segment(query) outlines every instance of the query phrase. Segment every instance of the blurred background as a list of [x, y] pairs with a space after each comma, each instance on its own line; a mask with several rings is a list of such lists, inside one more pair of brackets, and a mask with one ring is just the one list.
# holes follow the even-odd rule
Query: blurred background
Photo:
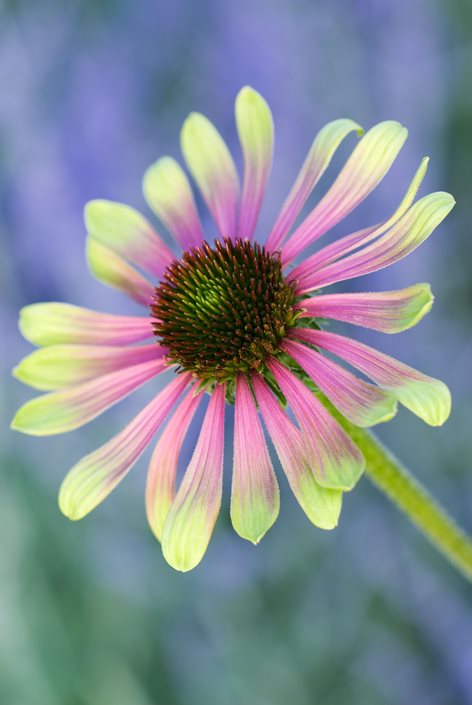
[[[357, 336], [447, 382], [453, 392], [453, 414], [443, 429], [431, 429], [405, 411], [377, 433], [470, 532], [472, 489], [472, 273], [472, 3], [468, 0], [347, 0], [319, 1], [115, 0], [1, 0], [0, 5], [0, 280], [1, 354], [0, 597], [0, 705], [287, 705], [466, 705], [472, 702], [472, 593], [470, 588], [365, 478], [345, 501], [339, 529], [328, 534], [314, 528], [300, 511], [281, 476], [282, 508], [279, 520], [257, 548], [234, 535], [229, 522], [229, 471], [222, 513], [205, 560], [193, 573], [182, 575], [168, 567], [146, 524], [143, 499], [147, 455], [110, 498], [82, 523], [69, 523], [59, 512], [55, 497], [65, 470], [124, 426], [157, 388], [145, 389], [73, 435], [42, 439], [22, 437], [7, 430], [11, 414], [34, 393], [9, 377], [10, 368], [32, 348], [17, 333], [17, 309], [31, 302], [57, 300], [121, 313], [135, 310], [125, 297], [91, 279], [84, 260], [83, 204], [94, 196], [121, 200], [147, 212], [140, 187], [143, 170], [161, 154], [179, 155], [179, 127], [189, 111], [200, 110], [215, 121], [235, 153], [239, 154], [233, 116], [233, 97], [246, 82], [263, 93], [273, 110], [276, 127], [275, 162], [258, 232], [260, 238], [269, 229], [318, 128], [336, 117], [352, 117], [367, 127], [384, 118], [400, 119], [410, 130], [410, 138], [393, 168], [376, 192], [335, 232], [340, 235], [383, 218], [397, 205], [423, 154], [433, 157], [421, 192], [445, 189], [457, 196], [457, 208], [425, 245], [397, 266], [354, 284], [359, 290], [396, 288], [420, 281], [431, 281], [437, 300], [432, 312], [416, 329], [392, 337], [356, 332]], [[322, 193], [355, 142], [347, 139], [314, 197]]]

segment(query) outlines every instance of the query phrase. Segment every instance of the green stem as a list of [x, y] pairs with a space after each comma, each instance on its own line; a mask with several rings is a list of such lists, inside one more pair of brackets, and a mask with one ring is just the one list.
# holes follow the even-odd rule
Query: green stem
[[420, 483], [401, 464], [382, 444], [371, 432], [356, 427], [335, 411], [329, 402], [325, 403], [366, 457], [366, 473], [371, 481], [391, 499], [410, 519], [426, 537], [465, 577], [472, 581], [472, 541]]

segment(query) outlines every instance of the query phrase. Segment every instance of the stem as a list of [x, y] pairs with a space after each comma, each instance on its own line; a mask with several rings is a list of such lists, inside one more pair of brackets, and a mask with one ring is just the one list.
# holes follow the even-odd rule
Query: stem
[[363, 453], [366, 460], [366, 473], [371, 481], [381, 490], [402, 510], [433, 545], [467, 578], [472, 582], [472, 541], [430, 494], [402, 465], [382, 444], [372, 433], [356, 427], [335, 411], [331, 404], [323, 399], [324, 402]]
[[412, 476], [400, 463], [379, 441], [372, 433], [364, 432], [362, 442], [358, 444], [366, 459], [366, 473], [372, 482], [390, 498], [410, 519], [437, 549], [472, 582], [472, 543], [470, 539], [417, 479]]

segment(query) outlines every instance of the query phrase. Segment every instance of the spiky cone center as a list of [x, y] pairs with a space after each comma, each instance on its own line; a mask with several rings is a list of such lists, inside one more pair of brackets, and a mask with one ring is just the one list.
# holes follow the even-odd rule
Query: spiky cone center
[[207, 242], [184, 253], [181, 259], [172, 263], [166, 270], [158, 287], [151, 307], [154, 331], [161, 344], [167, 347], [169, 359], [183, 370], [191, 372], [203, 382], [220, 382], [234, 380], [239, 373], [248, 374], [253, 371], [264, 372], [268, 359], [280, 353], [280, 345], [296, 320], [294, 287], [284, 280], [279, 254], [269, 254], [261, 245], [240, 239], [234, 242], [227, 237], [221, 241], [216, 240], [212, 248]]

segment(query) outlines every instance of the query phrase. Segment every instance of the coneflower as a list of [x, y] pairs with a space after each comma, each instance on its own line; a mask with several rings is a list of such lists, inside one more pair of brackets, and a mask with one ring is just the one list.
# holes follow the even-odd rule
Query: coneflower
[[[169, 249], [145, 218], [128, 206], [100, 199], [85, 206], [90, 270], [103, 282], [121, 290], [146, 308], [142, 317], [109, 315], [62, 303], [37, 303], [21, 310], [20, 326], [24, 336], [41, 348], [21, 361], [14, 374], [29, 386], [49, 392], [26, 403], [15, 416], [12, 428], [34, 435], [59, 434], [80, 427], [162, 372], [174, 370], [174, 378], [119, 434], [73, 466], [60, 487], [60, 510], [71, 519], [81, 519], [100, 503], [124, 477], [166, 422], [150, 460], [146, 496], [147, 518], [169, 564], [182, 571], [198, 565], [207, 547], [221, 506], [225, 405], [235, 404], [231, 514], [233, 526], [242, 537], [258, 543], [279, 513], [279, 492], [261, 418], [295, 496], [310, 520], [321, 529], [336, 527], [344, 493], [354, 488], [366, 465], [362, 452], [326, 407], [325, 399], [355, 426], [368, 427], [394, 417], [398, 401], [431, 425], [442, 425], [450, 411], [450, 392], [441, 382], [355, 340], [323, 329], [323, 320], [332, 319], [392, 334], [414, 326], [431, 307], [433, 298], [427, 283], [381, 293], [322, 293], [326, 286], [374, 272], [405, 257], [426, 239], [452, 209], [455, 200], [448, 193], [436, 192], [413, 202], [428, 165], [424, 158], [396, 212], [387, 221], [347, 235], [305, 257], [308, 249], [363, 201], [389, 170], [408, 134], [395, 120], [379, 123], [365, 133], [353, 120], [339, 119], [321, 129], [264, 244], [252, 241], [272, 161], [274, 124], [267, 104], [257, 92], [245, 86], [236, 98], [236, 122], [244, 160], [242, 186], [227, 146], [213, 125], [202, 114], [192, 113], [184, 123], [181, 136], [184, 159], [217, 226], [205, 236], [188, 179], [176, 161], [166, 156], [146, 170], [143, 192], [150, 207], [174, 237], [176, 251]], [[352, 132], [362, 137], [331, 187], [296, 229], [294, 223], [341, 142]], [[207, 394], [210, 398], [191, 460], [178, 489], [175, 485], [181, 448], [195, 412]], [[332, 355], [349, 365], [354, 373], [332, 359]]]

